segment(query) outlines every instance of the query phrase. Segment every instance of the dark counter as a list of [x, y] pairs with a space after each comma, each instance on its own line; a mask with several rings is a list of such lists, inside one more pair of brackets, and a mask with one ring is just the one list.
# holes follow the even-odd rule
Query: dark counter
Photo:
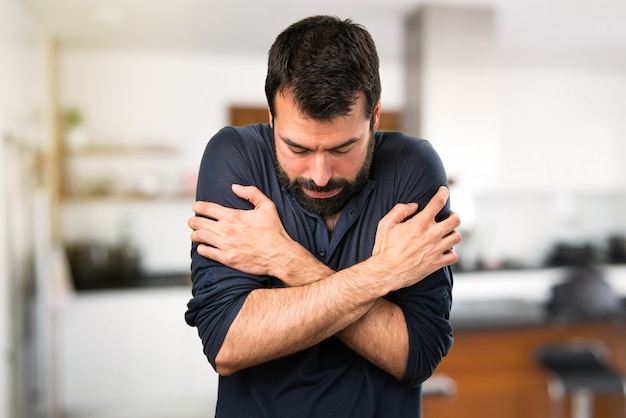
[[548, 319], [545, 308], [543, 305], [517, 300], [499, 300], [495, 301], [467, 302], [453, 303], [451, 314], [451, 321], [454, 328], [458, 330], [498, 328], [507, 328], [537, 325], [545, 323]]
[[[452, 303], [451, 322], [455, 330], [463, 331], [474, 330], [507, 329], [536, 326], [561, 322], [577, 322], [584, 321], [584, 318], [557, 318], [550, 315], [544, 304], [534, 303], [513, 299], [509, 300]], [[621, 321], [626, 321], [626, 298], [623, 297], [621, 311], [609, 319], [615, 319]]]
[[80, 292], [87, 291], [101, 291], [131, 289], [153, 288], [158, 287], [173, 287], [190, 286], [190, 274], [177, 272], [157, 274], [148, 274], [137, 272], [135, 274], [113, 275], [101, 274], [88, 279], [83, 276], [78, 278], [74, 277], [73, 282], [75, 290]]

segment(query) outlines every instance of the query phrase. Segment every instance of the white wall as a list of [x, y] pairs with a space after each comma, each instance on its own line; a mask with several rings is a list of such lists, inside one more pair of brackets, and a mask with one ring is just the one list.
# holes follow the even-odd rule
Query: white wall
[[443, 6], [428, 6], [416, 11], [407, 21], [407, 57], [410, 64], [407, 75], [408, 94], [419, 96], [416, 103], [407, 102], [408, 120], [419, 114], [419, 131], [413, 133], [430, 140], [439, 152], [450, 176], [473, 190], [491, 189], [497, 183], [501, 150], [499, 79], [499, 70], [496, 46], [495, 13], [490, 9]]
[[[498, 4], [498, 43], [503, 76], [501, 102], [503, 113], [502, 135], [503, 141], [503, 166], [501, 184], [503, 188], [573, 191], [626, 191], [626, 171], [622, 162], [626, 157], [624, 145], [626, 134], [626, 61], [623, 25], [626, 10], [624, 2], [609, 0], [586, 2], [522, 0], [512, 0]], [[549, 34], [549, 39], [542, 41], [539, 34]]]
[[[36, 405], [30, 396], [33, 392], [38, 367], [34, 343], [38, 336], [28, 315], [31, 311], [34, 295], [29, 291], [34, 283], [34, 235], [32, 226], [34, 213], [47, 217], [47, 208], [34, 208], [33, 195], [38, 186], [36, 172], [37, 152], [43, 149], [45, 63], [43, 45], [40, 32], [22, 8], [22, 3], [14, 0], [0, 2], [0, 187], [0, 416], [19, 418], [29, 416], [29, 410]], [[40, 231], [39, 239], [43, 242], [49, 241], [44, 231]]]
[[[86, 127], [93, 141], [132, 143], [160, 140], [180, 146], [186, 162], [195, 167], [199, 161], [199, 155], [210, 136], [227, 123], [228, 107], [234, 104], [265, 105], [264, 85], [266, 69], [265, 50], [256, 55], [243, 56], [235, 55], [227, 56], [204, 54], [64, 47], [60, 53], [61, 103], [63, 107], [78, 106], [86, 117]], [[401, 63], [388, 63], [382, 67], [384, 106], [394, 110], [402, 107], [404, 98]]]
[[501, 75], [501, 139], [500, 170], [494, 179], [492, 188], [479, 190], [475, 195], [476, 231], [463, 245], [474, 247], [471, 251], [490, 263], [498, 264], [503, 260], [533, 265], [541, 264], [556, 241], [575, 243], [589, 242], [602, 252], [605, 248], [608, 236], [615, 234], [626, 236], [626, 221], [621, 214], [625, 208], [626, 192], [626, 117], [626, 68], [595, 65], [591, 59], [587, 65], [574, 65], [559, 61], [527, 56], [503, 61]]
[[[10, 343], [9, 322], [9, 304], [10, 296], [8, 292], [8, 282], [7, 278], [9, 273], [7, 254], [7, 240], [1, 238], [0, 243], [0, 347], [0, 355], [2, 360], [0, 363], [0, 405], [2, 406], [0, 410], [0, 416], [9, 416], [10, 406], [10, 364], [6, 361], [9, 357]], [[3, 34], [0, 38], [2, 41], [0, 48], [0, 68], [6, 68], [7, 58], [7, 53]], [[0, 11], [0, 27], [6, 28], [5, 23], [10, 17], [7, 12], [5, 4], [3, 2]], [[0, 201], [5, 203], [6, 199], [5, 185], [3, 180], [0, 184]], [[0, 148], [0, 165], [5, 168], [5, 153], [4, 144]], [[4, 112], [0, 112], [0, 128], [4, 134], [6, 124]], [[0, 219], [7, 219], [7, 207], [3, 203], [0, 207]], [[0, 236], [4, 237], [6, 225], [4, 221], [0, 223]], [[4, 74], [0, 74], [3, 78], [0, 82], [0, 86], [4, 87], [8, 82]], [[7, 101], [0, 98], [0, 108], [4, 108]]]
[[[626, 67], [623, 54], [612, 52], [613, 48], [619, 49], [619, 43], [610, 42], [610, 24], [594, 19], [594, 10], [608, 5], [601, 1], [592, 7], [588, 21], [573, 35], [580, 40], [576, 48], [532, 50], [523, 44], [523, 31], [532, 31], [533, 23], [551, 26], [558, 38], [560, 23], [569, 21], [567, 10], [547, 8], [544, 16], [531, 16], [523, 13], [522, 1], [509, 8], [502, 5], [496, 15], [500, 71], [499, 98], [501, 162], [493, 188], [476, 194], [477, 231], [474, 244], [488, 260], [515, 260], [533, 264], [541, 262], [556, 241], [589, 242], [602, 252], [610, 234], [626, 235], [626, 222], [621, 214], [626, 200], [626, 120]], [[599, 35], [607, 36], [605, 43], [590, 49], [587, 40]]]
[[503, 155], [502, 187], [525, 189], [580, 191], [617, 190], [626, 191], [626, 175], [623, 162], [626, 158], [623, 145], [626, 135], [626, 68], [608, 68], [589, 66], [573, 66], [557, 62], [551, 63], [527, 61], [505, 65], [504, 70], [502, 108], [503, 112]]
[[[560, 191], [626, 191], [625, 149], [626, 119], [626, 64], [623, 58], [612, 58], [609, 44], [590, 49], [585, 42], [585, 31], [602, 29], [593, 21], [580, 30], [580, 48], [565, 50], [528, 51], [518, 44], [532, 25], [535, 15], [513, 13], [521, 5], [513, 2], [499, 4], [495, 10], [436, 6], [421, 8], [407, 21], [409, 54], [419, 54], [418, 67], [412, 70], [408, 80], [414, 89], [407, 94], [421, 98], [411, 111], [421, 115], [420, 134], [432, 141], [439, 150], [450, 174], [475, 191], [494, 190], [548, 191], [556, 188]], [[545, 8], [552, 26], [557, 32], [561, 21], [567, 21], [567, 10]], [[413, 72], [417, 73], [418, 83], [412, 82]]]
[[[528, 49], [523, 43], [538, 16], [525, 11], [520, 2], [499, 3], [495, 10], [436, 6], [417, 9], [407, 20], [407, 97], [408, 125], [432, 142], [441, 155], [449, 175], [457, 181], [452, 197], [453, 209], [461, 214], [465, 239], [459, 247], [463, 262], [470, 268], [479, 258], [494, 266], [507, 262], [536, 266], [541, 264], [557, 239], [590, 241], [597, 246], [605, 245], [609, 234], [626, 234], [626, 221], [619, 215], [626, 195], [626, 117], [626, 64], [623, 59], [611, 57], [610, 45], [590, 49], [585, 41], [589, 30], [598, 30], [597, 21], [574, 34], [582, 41], [572, 49], [540, 50]], [[540, 21], [556, 30], [569, 18], [567, 9], [546, 7]], [[553, 39], [545, 43], [554, 46]]]
[[61, 102], [62, 107], [76, 106], [84, 113], [87, 131], [94, 142], [132, 144], [160, 141], [180, 146], [186, 161], [193, 166], [198, 165], [198, 154], [212, 134], [224, 124], [229, 103], [262, 102], [264, 74], [257, 60], [245, 58], [124, 50], [84, 49], [63, 47], [60, 54]]

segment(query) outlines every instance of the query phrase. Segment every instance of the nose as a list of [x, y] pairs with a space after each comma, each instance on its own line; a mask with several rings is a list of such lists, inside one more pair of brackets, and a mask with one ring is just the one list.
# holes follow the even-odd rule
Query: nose
[[327, 158], [324, 153], [317, 153], [313, 155], [309, 173], [309, 178], [313, 180], [317, 186], [322, 187], [326, 186], [328, 182], [332, 177], [332, 170], [329, 162]]

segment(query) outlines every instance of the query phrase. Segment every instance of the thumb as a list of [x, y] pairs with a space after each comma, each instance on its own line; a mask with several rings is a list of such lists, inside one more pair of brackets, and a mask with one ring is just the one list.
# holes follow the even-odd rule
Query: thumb
[[257, 187], [253, 186], [245, 186], [237, 184], [233, 184], [231, 187], [233, 192], [239, 197], [248, 201], [256, 208], [260, 207], [269, 200]]

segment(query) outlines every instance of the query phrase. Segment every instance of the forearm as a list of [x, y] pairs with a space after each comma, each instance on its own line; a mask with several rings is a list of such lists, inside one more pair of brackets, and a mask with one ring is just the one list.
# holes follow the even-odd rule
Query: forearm
[[257, 289], [250, 293], [232, 324], [216, 358], [216, 369], [221, 374], [227, 375], [242, 369], [303, 350], [334, 335], [366, 314], [373, 304], [388, 291], [382, 284], [378, 285], [368, 276], [364, 266], [357, 265], [310, 284], [302, 286], [274, 289]]
[[335, 271], [317, 259], [305, 248], [295, 241], [291, 241], [285, 251], [281, 252], [280, 257], [274, 260], [268, 275], [278, 278], [289, 287], [304, 286], [326, 278], [335, 273]]
[[[355, 352], [400, 379], [405, 371], [408, 354], [408, 339], [405, 319], [401, 309], [396, 305], [379, 297], [373, 302], [362, 304], [333, 321], [332, 326], [321, 329], [314, 327], [299, 327], [300, 334], [289, 329], [290, 319], [301, 317], [304, 313], [299, 309], [305, 309], [309, 301], [293, 302], [295, 313], [287, 313], [283, 310], [273, 319], [267, 315], [263, 315], [263, 322], [269, 322], [261, 327], [250, 326], [251, 331], [263, 335], [256, 335], [249, 341], [259, 341], [250, 349], [257, 350], [262, 347], [265, 353], [249, 351], [250, 357], [245, 363], [260, 362], [301, 350], [335, 334], [342, 341]], [[294, 247], [293, 251], [285, 252], [273, 273], [288, 286], [306, 286], [329, 277], [336, 273], [319, 261], [301, 246], [302, 251]], [[255, 311], [274, 312], [273, 305], [280, 303], [279, 298], [287, 295], [278, 295], [279, 291], [271, 289], [266, 289], [252, 292], [239, 314], [242, 322], [247, 315], [251, 315], [251, 319], [258, 321]], [[288, 343], [284, 338], [275, 338], [271, 336], [282, 331], [295, 337], [299, 342]], [[233, 347], [243, 347], [248, 341], [234, 341]], [[321, 290], [330, 285], [335, 278], [319, 286]], [[291, 297], [298, 298], [300, 291], [293, 291]], [[314, 292], [316, 288], [303, 290], [305, 294], [309, 291]], [[250, 339], [249, 335], [245, 335], [241, 338]], [[296, 320], [295, 325], [301, 325]], [[353, 300], [352, 295], [347, 296]]]
[[[336, 335], [340, 340], [358, 354], [385, 370], [400, 380], [405, 373], [408, 355], [408, 333], [404, 315], [400, 307], [380, 297], [363, 316], [340, 331]], [[335, 272], [317, 260], [301, 246], [306, 255], [294, 248], [294, 252], [285, 254], [285, 260], [278, 264], [280, 269], [277, 273], [288, 285], [292, 286], [296, 283], [305, 284], [320, 280]]]
[[365, 315], [339, 332], [337, 336], [340, 340], [354, 351], [371, 362], [400, 380], [404, 376], [408, 359], [408, 332], [405, 317], [400, 307], [380, 297], [373, 305]]

